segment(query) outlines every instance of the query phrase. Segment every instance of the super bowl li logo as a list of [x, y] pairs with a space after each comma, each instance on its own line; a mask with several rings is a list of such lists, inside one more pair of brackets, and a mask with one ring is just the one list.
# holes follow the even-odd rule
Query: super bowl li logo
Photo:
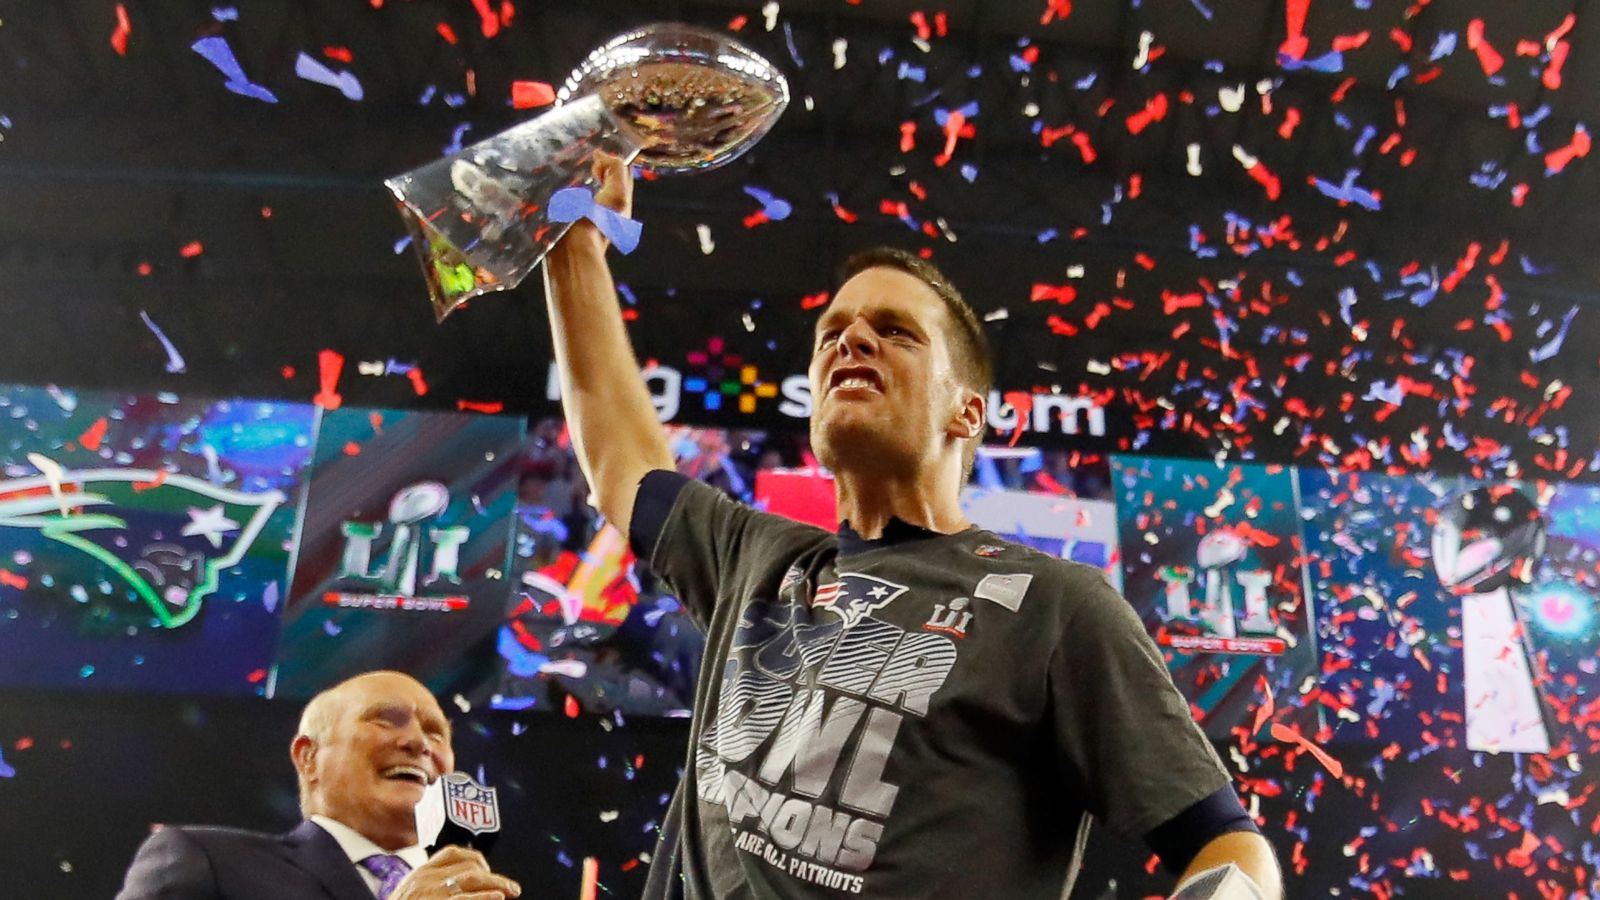
[[[418, 593], [434, 588], [460, 589], [460, 550], [470, 537], [470, 529], [464, 525], [445, 526], [439, 523], [449, 506], [449, 494], [444, 484], [429, 481], [413, 484], [396, 493], [390, 502], [386, 522], [345, 521], [341, 527], [344, 543], [339, 576], [341, 584], [358, 590], [333, 590], [324, 595], [325, 605], [358, 608], [447, 612], [467, 608], [469, 599], [457, 591], [438, 595]], [[374, 550], [387, 533], [387, 550], [377, 559]]]
[[[1201, 539], [1196, 552], [1201, 598], [1197, 605], [1190, 588], [1197, 580], [1196, 568], [1185, 566], [1164, 566], [1156, 573], [1165, 585], [1165, 618], [1169, 627], [1164, 631], [1160, 642], [1176, 649], [1273, 655], [1284, 653], [1288, 643], [1275, 634], [1277, 628], [1268, 591], [1274, 579], [1270, 570], [1249, 565], [1251, 545], [1244, 535], [1229, 529], [1216, 529]], [[1174, 626], [1191, 628], [1198, 633], [1176, 633]]]

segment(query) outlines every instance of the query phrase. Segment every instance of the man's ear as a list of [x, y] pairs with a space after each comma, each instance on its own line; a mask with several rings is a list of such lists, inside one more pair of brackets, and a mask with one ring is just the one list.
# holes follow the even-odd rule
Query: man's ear
[[947, 435], [960, 441], [964, 441], [981, 435], [986, 427], [986, 417], [987, 399], [978, 392], [969, 388], [963, 387], [961, 401], [947, 429]]
[[297, 772], [303, 781], [311, 777], [315, 764], [315, 758], [318, 747], [316, 741], [308, 735], [300, 734], [295, 737], [291, 744], [291, 757]]

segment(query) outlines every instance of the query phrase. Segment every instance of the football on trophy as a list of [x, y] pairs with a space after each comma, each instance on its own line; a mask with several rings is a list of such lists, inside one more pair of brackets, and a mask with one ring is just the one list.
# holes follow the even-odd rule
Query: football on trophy
[[1200, 568], [1208, 569], [1226, 566], [1241, 562], [1248, 555], [1249, 543], [1240, 534], [1228, 529], [1219, 529], [1208, 534], [1200, 541], [1197, 551], [1197, 561]]
[[1532, 583], [1534, 565], [1543, 554], [1546, 542], [1545, 516], [1526, 493], [1509, 485], [1482, 486], [1456, 496], [1441, 509], [1431, 538], [1434, 567], [1443, 586], [1455, 594], [1487, 593], [1514, 583]]

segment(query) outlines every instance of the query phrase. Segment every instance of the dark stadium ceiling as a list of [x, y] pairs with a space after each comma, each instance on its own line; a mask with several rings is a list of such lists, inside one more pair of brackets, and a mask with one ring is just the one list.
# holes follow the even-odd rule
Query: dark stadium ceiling
[[[228, 3], [155, 0], [120, 5], [105, 0], [0, 3], [0, 315], [31, 339], [7, 339], [0, 378], [170, 384], [129, 362], [151, 352], [137, 311], [184, 302], [187, 319], [173, 326], [217, 390], [305, 392], [276, 380], [280, 362], [306, 370], [315, 348], [463, 358], [454, 376], [477, 392], [501, 378], [512, 395], [543, 391], [542, 378], [510, 374], [542, 340], [537, 288], [519, 292], [515, 316], [487, 304], [435, 327], [412, 258], [392, 249], [403, 233], [380, 180], [438, 156], [458, 137], [469, 144], [528, 116], [509, 103], [513, 80], [559, 81], [591, 47], [628, 26], [674, 18], [731, 30], [786, 71], [795, 100], [772, 134], [747, 157], [717, 173], [641, 184], [637, 208], [648, 238], [618, 270], [638, 291], [667, 290], [717, 303], [757, 296], [792, 298], [828, 289], [831, 267], [849, 249], [881, 242], [931, 248], [985, 311], [1016, 304], [1031, 282], [1062, 282], [1074, 268], [1117, 273], [1142, 256], [1182, 271], [1195, 257], [1195, 229], [1241, 272], [1342, 273], [1369, 263], [1393, 275], [1449, 270], [1501, 248], [1497, 285], [1527, 301], [1586, 302], [1600, 277], [1596, 175], [1584, 123], [1600, 119], [1600, 20], [1572, 1], [1150, 0], [1141, 3], [1029, 0], [919, 4], [886, 0], [687, 3], [366, 0]], [[249, 80], [271, 87], [275, 104], [241, 97], [191, 44], [208, 35], [224, 36]], [[755, 230], [739, 227], [754, 205], [742, 187], [756, 184], [795, 203], [791, 219]], [[979, 111], [948, 166], [934, 161], [945, 140], [934, 112], [977, 102]], [[360, 79], [360, 102], [294, 73], [301, 52]], [[1228, 251], [1234, 224], [1277, 238]], [[1295, 8], [1306, 10], [1302, 44], [1290, 40]], [[106, 347], [102, 353], [62, 356], [61, 345]], [[699, 225], [715, 234], [715, 253], [703, 254]], [[1490, 293], [1473, 271], [1474, 306]], [[1313, 298], [1337, 315], [1334, 289]], [[908, 122], [916, 148], [900, 146]]]

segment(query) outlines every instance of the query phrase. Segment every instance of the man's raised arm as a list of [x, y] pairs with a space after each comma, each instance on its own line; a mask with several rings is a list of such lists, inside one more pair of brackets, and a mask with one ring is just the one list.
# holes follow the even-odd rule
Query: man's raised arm
[[[605, 256], [607, 240], [592, 223], [581, 219], [551, 251], [544, 265], [547, 302], [565, 415], [577, 456], [603, 515], [626, 534], [639, 481], [651, 469], [673, 467], [673, 459], [627, 335], [615, 287]], [[594, 169], [602, 184], [596, 201], [625, 215], [631, 214], [632, 177], [626, 165], [614, 156], [600, 155]]]

